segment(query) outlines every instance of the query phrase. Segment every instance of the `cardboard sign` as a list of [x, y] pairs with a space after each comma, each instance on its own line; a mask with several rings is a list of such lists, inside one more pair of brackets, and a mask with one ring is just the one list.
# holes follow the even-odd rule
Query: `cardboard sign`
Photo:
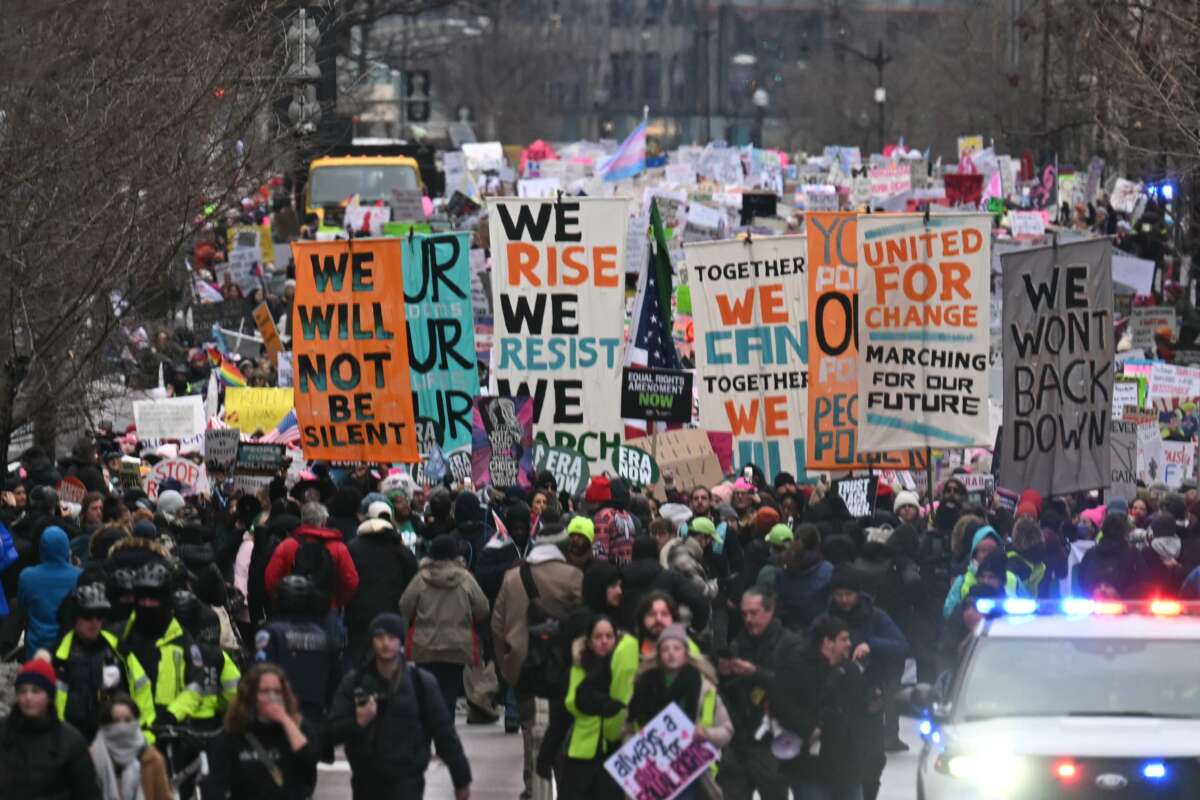
[[838, 496], [843, 500], [851, 516], [855, 518], [871, 517], [874, 513], [877, 498], [878, 476], [857, 477], [835, 480], [833, 484]]
[[204, 449], [205, 462], [210, 470], [219, 470], [228, 472], [236, 461], [240, 442], [240, 431], [236, 428], [226, 428], [222, 429], [210, 429], [205, 432]]
[[623, 418], [684, 423], [691, 423], [693, 394], [693, 372], [686, 370], [669, 370], [626, 367], [622, 369], [621, 400], [621, 414]]
[[473, 410], [472, 480], [476, 487], [490, 486], [497, 489], [505, 489], [516, 486], [526, 489], [532, 486], [534, 444], [532, 426], [532, 401], [527, 397], [512, 398], [502, 397], [481, 397], [476, 400]]
[[283, 351], [283, 346], [273, 319], [265, 301], [254, 309], [253, 316], [260, 335], [262, 338], [269, 357], [274, 361]]
[[659, 468], [652, 455], [637, 448], [623, 445], [617, 449], [613, 456], [612, 465], [616, 476], [626, 479], [632, 484], [639, 487], [652, 486], [658, 482], [660, 475]]
[[156, 501], [159, 493], [161, 484], [170, 479], [178, 481], [183, 487], [182, 495], [205, 494], [209, 493], [209, 483], [204, 465], [199, 464], [187, 459], [173, 458], [159, 461], [151, 467], [143, 482], [144, 491], [151, 500]]
[[1139, 385], [1138, 381], [1122, 380], [1114, 380], [1112, 388], [1113, 393], [1112, 414], [1113, 419], [1120, 419], [1124, 408], [1129, 405], [1140, 406], [1139, 391]]
[[806, 338], [808, 307], [805, 268], [807, 249], [805, 237], [787, 236], [687, 245], [685, 251], [696, 338], [696, 373], [700, 388], [699, 425], [706, 430], [732, 433], [736, 463], [755, 463], [771, 476], [786, 470], [802, 480], [806, 473], [805, 440], [807, 429], [808, 348]]
[[203, 398], [199, 395], [189, 395], [184, 397], [138, 401], [133, 401], [133, 414], [138, 437], [142, 440], [157, 439], [182, 439], [202, 435], [206, 426]]
[[1162, 479], [1169, 489], [1178, 490], [1186, 480], [1195, 483], [1196, 477], [1197, 449], [1197, 442], [1164, 441], [1162, 444], [1164, 460]]
[[1156, 421], [1137, 424], [1137, 464], [1138, 480], [1147, 485], [1163, 481], [1163, 476], [1166, 458], [1164, 445], [1159, 427]]
[[225, 420], [229, 425], [251, 433], [259, 431], [268, 432], [275, 428], [293, 408], [293, 391], [287, 388], [265, 387], [231, 387], [226, 389], [225, 400]]
[[1106, 496], [1122, 497], [1131, 501], [1137, 494], [1137, 424], [1113, 418], [1110, 425], [1111, 454], [1110, 459], [1110, 482], [1106, 492]]
[[1142, 306], [1131, 308], [1129, 324], [1133, 348], [1150, 349], [1155, 348], [1155, 336], [1160, 328], [1170, 328], [1172, 341], [1177, 339], [1179, 329], [1175, 308], [1168, 306]]
[[916, 448], [988, 446], [993, 442], [989, 421], [988, 387], [990, 260], [991, 218], [986, 214], [933, 215], [927, 222], [919, 215], [860, 215], [857, 222], [857, 247], [860, 276], [858, 327], [859, 450], [870, 452], [904, 450]]
[[[471, 475], [472, 418], [475, 398], [479, 395], [479, 375], [476, 367], [474, 325], [471, 294], [470, 233], [449, 233], [403, 239], [404, 293], [409, 346], [408, 355], [419, 447], [424, 458], [437, 447], [446, 458], [452, 478], [458, 482]], [[414, 474], [419, 483], [425, 482], [419, 466]]]
[[304, 454], [308, 460], [416, 462], [419, 456], [409, 363], [400, 240], [387, 238], [295, 243], [296, 278], [295, 319], [293, 326], [295, 404]]
[[880, 167], [871, 168], [869, 173], [871, 202], [875, 203], [884, 201], [899, 194], [903, 194], [911, 190], [911, 172], [907, 164], [895, 163]]
[[[1200, 396], [1200, 369], [1173, 365], [1155, 361], [1151, 366], [1147, 388], [1147, 400], [1170, 399], [1186, 399]], [[1127, 364], [1125, 374], [1131, 374]]]
[[624, 359], [624, 264], [628, 200], [603, 198], [564, 198], [558, 202], [506, 199], [488, 201], [495, 317], [491, 365], [491, 394], [510, 397], [529, 396], [534, 400], [533, 423], [538, 442], [583, 452], [590, 464], [605, 464], [624, 434], [619, 404], [612, 400]]
[[587, 460], [581, 453], [563, 448], [549, 447], [541, 443], [536, 443], [534, 449], [534, 472], [548, 471], [554, 476], [558, 489], [574, 497], [585, 491], [591, 476]]
[[1000, 484], [1012, 490], [1036, 489], [1046, 497], [1109, 486], [1111, 446], [1107, 439], [1112, 409], [1112, 289], [1109, 239], [1099, 239], [1049, 247], [1018, 250], [1002, 255], [1005, 288], [1003, 310], [1004, 438], [1000, 469]]
[[[627, 445], [652, 454], [660, 469], [660, 475], [672, 474], [676, 486], [688, 489], [697, 486], [711, 487], [720, 483], [724, 477], [718, 457], [706, 432], [699, 429], [679, 429], [630, 440]], [[661, 478], [654, 488], [654, 494], [660, 497], [664, 495]]]
[[626, 796], [638, 800], [672, 800], [702, 775], [717, 758], [717, 752], [707, 741], [698, 741], [695, 737], [695, 725], [673, 701], [604, 762], [605, 769], [621, 788]]

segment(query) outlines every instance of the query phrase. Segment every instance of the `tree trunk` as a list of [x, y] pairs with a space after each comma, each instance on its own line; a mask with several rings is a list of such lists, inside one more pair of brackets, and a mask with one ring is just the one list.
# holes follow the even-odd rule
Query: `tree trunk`
[[57, 458], [56, 448], [58, 433], [58, 408], [56, 400], [48, 396], [33, 415], [33, 445], [43, 449], [53, 461]]

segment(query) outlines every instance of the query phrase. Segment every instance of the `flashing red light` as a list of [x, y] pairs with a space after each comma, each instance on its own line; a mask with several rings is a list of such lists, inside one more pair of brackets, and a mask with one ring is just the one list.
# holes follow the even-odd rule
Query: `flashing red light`
[[1151, 613], [1156, 616], [1178, 616], [1182, 614], [1183, 607], [1180, 602], [1172, 600], [1155, 600], [1150, 603]]
[[1060, 782], [1065, 783], [1074, 783], [1080, 778], [1080, 771], [1076, 764], [1070, 760], [1061, 760], [1054, 765], [1054, 773]]

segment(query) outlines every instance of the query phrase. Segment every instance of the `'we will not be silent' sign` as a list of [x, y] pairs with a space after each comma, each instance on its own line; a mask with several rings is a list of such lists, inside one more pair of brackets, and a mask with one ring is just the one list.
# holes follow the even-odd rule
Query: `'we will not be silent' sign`
[[615, 394], [620, 387], [624, 337], [624, 256], [628, 199], [576, 198], [557, 200], [508, 199], [489, 200], [489, 225], [492, 257], [495, 324], [491, 362], [491, 388], [494, 395], [512, 397], [527, 395], [534, 401], [533, 426], [539, 441], [582, 452], [591, 464], [606, 463], [621, 443], [623, 424]]

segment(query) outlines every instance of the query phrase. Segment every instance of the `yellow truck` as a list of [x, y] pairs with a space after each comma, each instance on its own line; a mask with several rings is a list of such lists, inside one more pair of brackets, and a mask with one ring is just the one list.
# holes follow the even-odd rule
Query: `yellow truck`
[[416, 158], [400, 155], [340, 155], [315, 158], [310, 164], [305, 193], [306, 214], [324, 222], [324, 207], [343, 205], [356, 194], [361, 205], [369, 205], [377, 201], [392, 202], [392, 190], [424, 190], [421, 174]]

